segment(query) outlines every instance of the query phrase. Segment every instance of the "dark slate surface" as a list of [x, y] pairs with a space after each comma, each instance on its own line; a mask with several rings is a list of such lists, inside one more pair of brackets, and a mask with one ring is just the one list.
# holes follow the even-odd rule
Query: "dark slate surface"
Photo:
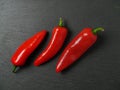
[[[0, 90], [69, 90], [120, 90], [120, 45], [120, 0], [0, 0]], [[33, 67], [33, 61], [37, 56], [45, 47], [48, 42], [51, 35], [52, 28], [57, 25], [59, 17], [63, 17], [66, 22], [66, 25], [69, 29], [69, 34], [63, 47], [64, 48], [69, 41], [79, 32], [85, 27], [96, 27], [101, 26], [105, 28], [104, 32], [99, 34], [99, 38], [95, 45], [82, 57], [68, 69], [61, 73], [56, 75], [55, 69], [58, 58], [61, 53], [63, 49], [49, 62], [39, 67]], [[11, 56], [19, 45], [25, 40], [42, 29], [47, 29], [49, 32], [49, 34], [45, 41], [42, 43], [30, 57], [26, 65], [22, 68], [16, 74], [12, 73], [12, 65], [10, 61]]]

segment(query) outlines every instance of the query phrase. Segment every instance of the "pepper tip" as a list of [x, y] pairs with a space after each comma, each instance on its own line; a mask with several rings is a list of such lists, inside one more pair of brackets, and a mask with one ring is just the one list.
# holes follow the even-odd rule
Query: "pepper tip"
[[60, 73], [62, 70], [60, 68], [56, 68], [56, 73]]

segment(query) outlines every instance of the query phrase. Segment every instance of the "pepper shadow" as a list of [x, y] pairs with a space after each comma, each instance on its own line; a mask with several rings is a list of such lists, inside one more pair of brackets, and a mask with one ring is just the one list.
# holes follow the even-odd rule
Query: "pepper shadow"
[[104, 45], [106, 41], [105, 36], [103, 35], [98, 35], [98, 38], [95, 44], [86, 51], [80, 58], [67, 68], [60, 73], [62, 74], [66, 74], [70, 72], [70, 70], [71, 70], [80, 63], [81, 63], [82, 59], [83, 61], [85, 57], [86, 57], [91, 53], [95, 53], [97, 50], [98, 49], [103, 46], [104, 46]]

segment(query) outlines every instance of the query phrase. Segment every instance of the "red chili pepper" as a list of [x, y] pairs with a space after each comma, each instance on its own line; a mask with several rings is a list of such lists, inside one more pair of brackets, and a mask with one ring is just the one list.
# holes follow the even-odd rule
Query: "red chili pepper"
[[97, 35], [96, 35], [98, 31], [102, 31], [105, 29], [101, 28], [98, 28], [94, 29], [90, 28], [86, 28], [82, 30], [83, 31], [79, 33], [67, 46], [61, 55], [58, 61], [56, 68], [56, 72], [60, 72], [65, 69], [73, 63], [85, 53], [88, 49], [89, 48], [94, 44], [97, 39]]
[[38, 57], [35, 61], [34, 64], [35, 66], [39, 66], [39, 65], [44, 63], [51, 59], [54, 55], [55, 57], [55, 54], [59, 51], [63, 44], [67, 35], [67, 28], [63, 27], [63, 22], [61, 18], [60, 19], [59, 26], [54, 27], [53, 31], [52, 32], [52, 38], [51, 36], [50, 41], [45, 49]]
[[39, 32], [34, 35], [30, 38], [28, 39], [22, 44], [20, 46], [13, 55], [11, 61], [14, 66], [13, 72], [16, 72], [16, 68], [24, 65], [28, 57], [29, 55], [30, 57], [30, 55], [42, 41], [44, 38], [47, 32], [46, 30], [43, 30]]

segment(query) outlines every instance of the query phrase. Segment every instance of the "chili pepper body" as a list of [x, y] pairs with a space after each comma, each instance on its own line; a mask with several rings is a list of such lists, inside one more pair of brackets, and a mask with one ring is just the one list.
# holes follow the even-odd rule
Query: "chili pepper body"
[[37, 46], [41, 43], [45, 36], [47, 32], [46, 30], [43, 30], [39, 32], [34, 35], [30, 38], [26, 40], [23, 44], [22, 43], [13, 55], [11, 59], [12, 64], [15, 66], [14, 70], [12, 71], [15, 72], [16, 67], [20, 66], [23, 66], [25, 64], [26, 60], [31, 53], [35, 50]]
[[101, 28], [97, 28], [93, 30], [92, 28], [86, 28], [84, 29], [70, 42], [65, 49], [61, 55], [58, 61], [56, 68], [56, 72], [60, 72], [68, 67], [84, 54], [88, 49], [89, 48], [94, 44], [97, 39], [97, 37], [96, 33], [101, 30], [104, 30]]
[[52, 30], [52, 35], [50, 39], [50, 41], [47, 46], [44, 50], [38, 57], [35, 61], [34, 64], [34, 66], [39, 66], [39, 65], [44, 63], [48, 61], [54, 56], [55, 56], [55, 54], [59, 51], [63, 44], [67, 35], [67, 29], [60, 24], [62, 24], [60, 20], [59, 26], [54, 27], [53, 32]]

